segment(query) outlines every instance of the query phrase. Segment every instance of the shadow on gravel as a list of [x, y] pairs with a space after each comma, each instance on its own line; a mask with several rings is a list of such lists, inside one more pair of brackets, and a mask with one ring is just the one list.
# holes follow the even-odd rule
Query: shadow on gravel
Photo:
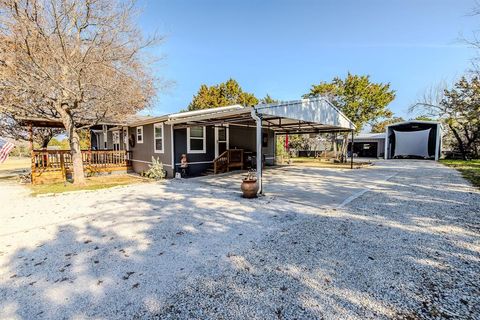
[[[308, 319], [317, 318], [472, 317], [480, 312], [479, 290], [480, 258], [478, 249], [480, 216], [478, 207], [479, 195], [461, 191], [443, 189], [441, 177], [432, 172], [419, 171], [417, 175], [400, 176], [356, 200], [346, 209], [327, 211], [266, 198], [255, 201], [240, 199], [230, 191], [208, 188], [196, 183], [167, 184], [161, 199], [133, 193], [121, 200], [129, 210], [105, 211], [88, 217], [85, 223], [65, 223], [59, 225], [52, 239], [10, 253], [7, 246], [0, 254], [9, 256], [7, 263], [8, 271], [0, 280], [0, 318], [72, 318], [76, 317], [133, 318], [149, 318]], [[427, 175], [436, 180], [437, 190], [421, 181]]]
[[[461, 182], [453, 183], [445, 180], [451, 172], [439, 174], [436, 169], [420, 168], [413, 174], [402, 175], [358, 199], [342, 212], [331, 215], [326, 213], [310, 217], [305, 216], [296, 223], [274, 235], [270, 235], [248, 252], [237, 252], [229, 255], [231, 266], [230, 270], [188, 284], [185, 289], [169, 299], [170, 307], [150, 317], [201, 318], [206, 315], [216, 318], [259, 318], [282, 319], [346, 318], [473, 318], [480, 313], [480, 278], [480, 255], [478, 227], [480, 223], [480, 194], [466, 191]], [[451, 189], [452, 185], [462, 186], [460, 190]]]

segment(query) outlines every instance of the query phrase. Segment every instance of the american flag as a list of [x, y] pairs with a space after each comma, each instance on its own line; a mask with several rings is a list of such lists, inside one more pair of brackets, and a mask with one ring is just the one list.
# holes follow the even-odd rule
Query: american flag
[[0, 163], [2, 163], [7, 159], [9, 154], [14, 147], [15, 147], [14, 144], [2, 139], [0, 139]]

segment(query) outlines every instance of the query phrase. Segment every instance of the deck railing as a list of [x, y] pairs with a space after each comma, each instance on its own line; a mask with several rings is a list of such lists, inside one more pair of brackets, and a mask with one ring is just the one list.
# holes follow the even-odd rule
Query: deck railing
[[213, 160], [214, 169], [214, 174], [231, 171], [229, 170], [236, 167], [242, 169], [244, 164], [243, 161], [243, 149], [230, 149], [225, 151]]
[[[129, 151], [121, 150], [82, 150], [82, 158], [84, 167], [89, 168], [106, 168], [127, 167], [131, 165], [131, 157]], [[44, 172], [47, 171], [64, 171], [69, 170], [72, 166], [72, 158], [70, 150], [34, 150], [32, 153], [32, 172], [40, 171]]]

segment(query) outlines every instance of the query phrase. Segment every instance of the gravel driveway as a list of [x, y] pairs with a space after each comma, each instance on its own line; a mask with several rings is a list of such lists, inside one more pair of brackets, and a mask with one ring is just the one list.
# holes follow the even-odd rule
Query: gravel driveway
[[[280, 175], [284, 181], [276, 184], [272, 170], [271, 194], [256, 200], [241, 199], [237, 192], [221, 184], [213, 185], [203, 180], [169, 181], [57, 196], [32, 198], [20, 187], [0, 183], [0, 318], [40, 319], [75, 318], [272, 319], [459, 318], [480, 320], [480, 193], [472, 188], [453, 170], [432, 162], [420, 161], [387, 161], [370, 168], [335, 174], [323, 168], [286, 171]], [[311, 178], [304, 176], [297, 182], [293, 201], [288, 200], [293, 187], [285, 184], [306, 172]], [[342, 196], [328, 196], [324, 207], [320, 187]]]

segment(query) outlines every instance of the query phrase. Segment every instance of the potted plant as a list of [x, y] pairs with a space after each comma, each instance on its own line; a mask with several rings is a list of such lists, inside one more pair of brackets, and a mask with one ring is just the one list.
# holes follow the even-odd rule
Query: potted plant
[[243, 193], [243, 197], [246, 198], [256, 198], [259, 187], [257, 183], [257, 179], [255, 173], [256, 172], [252, 170], [250, 171], [249, 171], [246, 177], [242, 179], [241, 189]]

